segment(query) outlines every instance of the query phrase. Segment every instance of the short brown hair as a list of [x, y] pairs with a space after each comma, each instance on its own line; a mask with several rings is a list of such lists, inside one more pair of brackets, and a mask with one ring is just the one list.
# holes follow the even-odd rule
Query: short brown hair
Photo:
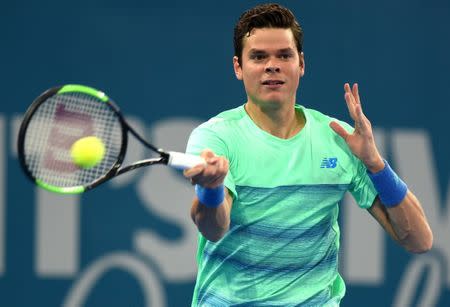
[[296, 43], [299, 54], [303, 49], [303, 31], [293, 13], [288, 9], [278, 4], [272, 3], [264, 4], [258, 5], [244, 12], [240, 17], [234, 29], [234, 54], [238, 59], [240, 66], [242, 63], [243, 39], [246, 34], [248, 37], [251, 31], [256, 28], [278, 28], [291, 29]]

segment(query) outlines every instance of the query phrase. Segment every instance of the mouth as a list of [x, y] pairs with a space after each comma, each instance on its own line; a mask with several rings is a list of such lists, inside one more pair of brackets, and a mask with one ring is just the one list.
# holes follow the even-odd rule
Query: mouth
[[284, 84], [286, 82], [279, 80], [265, 80], [261, 82], [262, 85], [277, 86]]

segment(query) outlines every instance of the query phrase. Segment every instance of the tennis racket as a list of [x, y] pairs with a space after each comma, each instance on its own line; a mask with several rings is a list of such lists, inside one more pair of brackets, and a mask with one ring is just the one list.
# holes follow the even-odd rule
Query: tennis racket
[[[206, 162], [201, 157], [178, 152], [166, 151], [151, 144], [138, 134], [125, 120], [118, 107], [104, 93], [93, 88], [81, 85], [65, 85], [49, 89], [35, 99], [26, 112], [20, 127], [18, 139], [18, 153], [20, 163], [26, 175], [38, 186], [52, 192], [67, 194], [76, 194], [85, 192], [123, 173], [145, 166], [160, 164], [168, 165], [176, 169], [186, 169]], [[91, 168], [82, 168], [77, 166], [71, 158], [70, 149], [74, 142], [86, 136], [94, 136], [100, 139], [105, 145], [105, 155], [99, 163]], [[121, 166], [127, 150], [128, 133], [130, 133], [145, 146], [155, 152], [159, 156], [135, 162], [126, 166]]]

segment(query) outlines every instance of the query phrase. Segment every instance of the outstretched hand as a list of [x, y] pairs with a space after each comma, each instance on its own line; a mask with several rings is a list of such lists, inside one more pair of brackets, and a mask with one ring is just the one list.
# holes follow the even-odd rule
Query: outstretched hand
[[338, 123], [335, 121], [330, 122], [330, 127], [339, 135], [344, 139], [352, 152], [356, 156], [362, 161], [371, 172], [377, 172], [384, 168], [384, 163], [380, 155], [376, 146], [370, 121], [368, 119], [363, 113], [359, 96], [358, 85], [355, 83], [351, 89], [349, 83], [345, 83], [344, 87], [345, 93], [344, 97], [351, 117], [354, 121], [354, 131], [350, 134]]
[[209, 149], [205, 149], [200, 156], [206, 160], [206, 164], [200, 164], [192, 168], [184, 170], [184, 176], [190, 180], [192, 184], [198, 184], [206, 188], [214, 188], [219, 186], [223, 184], [225, 178], [228, 172], [229, 166], [228, 160], [225, 157], [217, 156]]

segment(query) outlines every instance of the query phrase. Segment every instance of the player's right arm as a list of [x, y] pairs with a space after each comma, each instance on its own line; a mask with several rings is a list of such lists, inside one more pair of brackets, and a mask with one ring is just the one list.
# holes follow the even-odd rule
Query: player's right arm
[[205, 206], [200, 203], [197, 197], [194, 198], [193, 203], [191, 209], [191, 217], [198, 229], [202, 234], [206, 238], [210, 241], [216, 242], [222, 238], [229, 229], [231, 208], [232, 206], [232, 198], [228, 192], [228, 191], [225, 187], [225, 197], [224, 201], [221, 205], [216, 208], [209, 208]]
[[[191, 217], [198, 229], [206, 239], [215, 242], [221, 239], [229, 229], [232, 204], [232, 198], [226, 187], [224, 191], [225, 196], [222, 202], [218, 206], [212, 207], [201, 203], [197, 196], [194, 198], [191, 209]], [[229, 166], [228, 161], [225, 157], [217, 156], [210, 150], [204, 150], [200, 155], [206, 160], [206, 165], [200, 165], [184, 171], [184, 175], [194, 184], [199, 185], [204, 188], [213, 189], [223, 186], [225, 176], [227, 175]]]

